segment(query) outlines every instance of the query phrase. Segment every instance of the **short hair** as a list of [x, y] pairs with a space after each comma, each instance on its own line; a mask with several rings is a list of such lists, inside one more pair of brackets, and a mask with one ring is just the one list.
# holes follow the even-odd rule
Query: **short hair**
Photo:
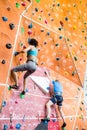
[[32, 38], [33, 39], [28, 40], [29, 45], [32, 45], [36, 47], [38, 46], [38, 41], [36, 39]]

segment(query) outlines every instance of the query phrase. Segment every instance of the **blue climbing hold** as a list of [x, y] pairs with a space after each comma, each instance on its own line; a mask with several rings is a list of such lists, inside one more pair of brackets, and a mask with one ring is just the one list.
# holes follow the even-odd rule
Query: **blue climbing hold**
[[33, 26], [31, 22], [29, 26], [28, 27], [28, 28], [32, 28]]
[[15, 128], [18, 130], [20, 130], [21, 126], [21, 124], [19, 122], [18, 125], [17, 123]]
[[47, 32], [47, 35], [50, 35], [50, 32]]
[[28, 38], [28, 43], [30, 43], [31, 39], [32, 38]]
[[3, 21], [7, 21], [8, 19], [7, 18], [3, 16], [2, 19]]
[[8, 125], [4, 124], [4, 126], [3, 130], [7, 130], [8, 129]]
[[59, 39], [62, 39], [62, 36], [59, 36]]
[[5, 107], [6, 105], [6, 101], [3, 101], [2, 103], [2, 107]]

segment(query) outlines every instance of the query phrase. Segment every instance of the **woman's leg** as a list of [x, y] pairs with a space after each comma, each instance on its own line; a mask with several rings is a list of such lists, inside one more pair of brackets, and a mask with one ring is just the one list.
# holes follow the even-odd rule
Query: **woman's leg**
[[14, 81], [16, 86], [18, 86], [18, 77], [17, 72], [21, 71], [25, 71], [26, 70], [25, 65], [27, 64], [22, 64], [24, 65], [20, 65], [16, 67], [11, 70], [11, 76]]
[[34, 70], [30, 70], [28, 71], [24, 74], [23, 85], [23, 91], [25, 95], [26, 84], [26, 81], [27, 77], [33, 73], [34, 72], [36, 71]]
[[15, 85], [19, 86], [18, 85], [18, 78], [17, 73], [12, 70], [11, 71], [11, 75], [15, 83]]

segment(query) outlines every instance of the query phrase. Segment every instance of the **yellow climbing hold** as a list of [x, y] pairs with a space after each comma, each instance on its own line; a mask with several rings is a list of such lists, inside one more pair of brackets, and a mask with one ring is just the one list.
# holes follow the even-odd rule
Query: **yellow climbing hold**
[[85, 42], [85, 46], [87, 46], [87, 42]]
[[87, 51], [84, 51], [84, 55], [87, 55]]
[[68, 54], [67, 53], [66, 58], [70, 58], [70, 54]]
[[74, 25], [73, 28], [75, 30], [78, 28]]
[[66, 71], [63, 73], [66, 75], [68, 75], [68, 72]]

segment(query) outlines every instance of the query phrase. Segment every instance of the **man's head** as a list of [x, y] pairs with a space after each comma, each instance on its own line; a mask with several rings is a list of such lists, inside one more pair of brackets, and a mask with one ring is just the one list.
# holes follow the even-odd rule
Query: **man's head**
[[35, 39], [33, 38], [28, 41], [29, 45], [32, 45], [36, 47], [38, 46], [38, 41]]

